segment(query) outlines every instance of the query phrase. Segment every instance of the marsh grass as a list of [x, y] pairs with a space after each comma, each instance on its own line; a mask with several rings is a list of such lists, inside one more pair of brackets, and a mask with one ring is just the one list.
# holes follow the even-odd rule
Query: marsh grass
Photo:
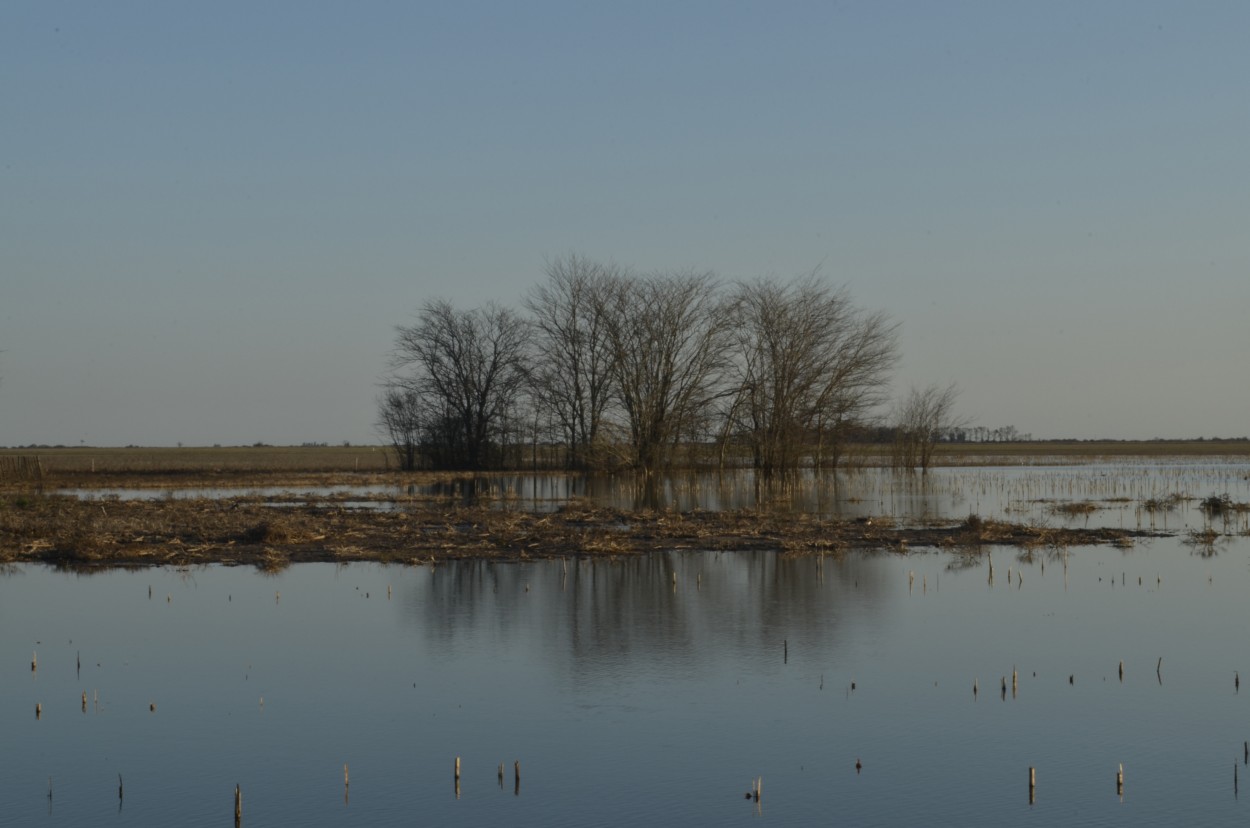
[[1250, 504], [1235, 502], [1228, 493], [1218, 495], [1213, 494], [1203, 499], [1198, 506], [1209, 518], [1220, 517], [1227, 517], [1239, 513], [1250, 511]]
[[1178, 493], [1174, 493], [1164, 496], [1147, 498], [1141, 502], [1142, 509], [1149, 513], [1158, 513], [1171, 511], [1185, 501], [1185, 496]]
[[20, 507], [0, 503], [0, 562], [41, 561], [74, 566], [107, 565], [187, 565], [205, 563], [249, 564], [270, 572], [297, 561], [371, 561], [406, 563], [463, 558], [537, 559], [570, 556], [623, 556], [670, 549], [741, 551], [771, 550], [793, 555], [836, 553], [854, 548], [905, 551], [914, 547], [958, 548], [991, 545], [1041, 546], [1115, 542], [1134, 533], [1125, 530], [1057, 528], [1001, 522], [972, 515], [963, 522], [937, 521], [899, 526], [887, 517], [856, 520], [826, 520], [807, 513], [778, 510], [689, 511], [653, 510], [630, 511], [572, 506], [550, 514], [444, 504], [423, 504], [403, 512], [348, 509], [334, 503], [305, 503], [276, 510], [268, 504], [246, 501], [183, 500], [85, 501], [63, 496], [45, 496]]
[[1183, 543], [1193, 548], [1195, 553], [1205, 558], [1215, 556], [1220, 551], [1220, 547], [1230, 542], [1232, 537], [1223, 534], [1212, 528], [1208, 527], [1201, 530], [1189, 530], [1182, 540]]
[[1073, 517], [1086, 516], [1102, 508], [1099, 505], [1089, 501], [1079, 501], [1075, 502], [1055, 503], [1050, 505], [1049, 509], [1052, 513], [1066, 517]]

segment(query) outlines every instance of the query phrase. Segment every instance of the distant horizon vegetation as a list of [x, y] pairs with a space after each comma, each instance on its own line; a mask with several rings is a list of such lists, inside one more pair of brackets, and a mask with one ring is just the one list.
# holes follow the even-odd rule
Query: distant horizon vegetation
[[[376, 442], [326, 441], [308, 441], [285, 443], [258, 441], [250, 443], [222, 443], [204, 444], [180, 442], [172, 445], [150, 444], [133, 444], [118, 445], [85, 443], [17, 444], [0, 446], [0, 451], [63, 450], [146, 450], [194, 450], [268, 448], [292, 449], [307, 448], [365, 448], [390, 450], [391, 446], [382, 438]], [[1087, 438], [1057, 437], [1034, 437], [1028, 433], [1009, 439], [962, 440], [940, 439], [939, 445], [957, 447], [964, 444], [968, 446], [1025, 444], [1042, 445], [1046, 444], [1065, 445], [1128, 444], [1250, 443], [1250, 436], [1225, 437], [1221, 436], [1130, 438], [1109, 437]], [[886, 441], [869, 441], [860, 444], [887, 446]]]

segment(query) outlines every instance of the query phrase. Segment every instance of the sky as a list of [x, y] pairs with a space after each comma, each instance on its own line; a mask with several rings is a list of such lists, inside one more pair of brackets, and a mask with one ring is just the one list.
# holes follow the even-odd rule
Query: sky
[[1250, 3], [1232, 2], [664, 2], [71, 2], [8, 0], [0, 6], [0, 444], [130, 445], [376, 442], [376, 398], [396, 332], [430, 298], [469, 308], [491, 301], [516, 307], [551, 259], [571, 252], [643, 271], [711, 270], [726, 282], [813, 273], [900, 324], [900, 361], [890, 384], [897, 398], [913, 386], [959, 384], [959, 413], [977, 426], [1013, 426], [1038, 438], [1240, 437], [1250, 434], [1250, 30]]

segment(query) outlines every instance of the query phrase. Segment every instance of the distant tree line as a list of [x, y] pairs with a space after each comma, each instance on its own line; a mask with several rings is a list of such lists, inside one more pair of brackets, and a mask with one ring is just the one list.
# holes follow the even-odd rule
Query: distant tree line
[[629, 468], [650, 474], [681, 464], [736, 464], [747, 462], [765, 475], [790, 472], [806, 464], [835, 467], [849, 435], [870, 425], [873, 413], [888, 401], [889, 374], [898, 359], [897, 326], [885, 313], [856, 307], [845, 288], [832, 287], [812, 275], [783, 282], [771, 279], [724, 284], [708, 272], [639, 273], [571, 253], [547, 263], [546, 280], [525, 293], [520, 311], [494, 304], [463, 310], [437, 298], [421, 305], [412, 324], [399, 326], [378, 405], [378, 428], [394, 450], [402, 468], [477, 469], [537, 466], [589, 469]]

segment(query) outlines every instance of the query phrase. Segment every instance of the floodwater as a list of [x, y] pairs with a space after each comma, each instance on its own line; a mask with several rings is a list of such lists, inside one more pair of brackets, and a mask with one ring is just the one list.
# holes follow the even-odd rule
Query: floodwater
[[[971, 514], [1017, 522], [1165, 529], [1191, 524], [1202, 497], [1227, 493], [1238, 503], [1250, 499], [1250, 465], [1243, 460], [1192, 462], [1186, 459], [1173, 461], [937, 468], [925, 476], [900, 474], [878, 468], [816, 475], [808, 471], [788, 485], [760, 485], [749, 471], [673, 475], [647, 485], [628, 475], [607, 476], [515, 473], [473, 477], [435, 484], [339, 486], [295, 490], [273, 487], [139, 489], [135, 488], [68, 489], [64, 494], [101, 500], [253, 497], [266, 500], [278, 507], [329, 498], [347, 508], [390, 509], [422, 508], [432, 498], [532, 512], [552, 511], [574, 501], [618, 509], [724, 510], [766, 508], [810, 513], [827, 519], [887, 516], [904, 522], [961, 519]], [[1064, 514], [1055, 507], [1072, 502], [1091, 503], [1096, 513]], [[1148, 509], [1145, 503], [1177, 498], [1168, 508]]]
[[[1192, 500], [1159, 512], [1143, 509], [1143, 500], [1184, 488], [1195, 499], [1217, 491], [1245, 503], [1244, 466], [1202, 470], [1153, 466], [1134, 473], [975, 471], [915, 495], [883, 486], [859, 499], [869, 513], [916, 496], [947, 516], [1024, 508], [1035, 520], [1069, 521], [1052, 509], [1056, 500], [1092, 500], [1102, 507], [1075, 520], [1097, 526], [1166, 518], [1177, 535], [1140, 541], [1134, 547], [849, 554], [841, 558], [682, 551], [615, 560], [447, 563], [435, 567], [296, 565], [274, 576], [228, 566], [70, 574], [32, 565], [0, 571], [0, 824], [66, 826], [228, 825], [240, 785], [244, 826], [382, 824], [569, 826], [807, 824], [1111, 825], [1242, 824], [1250, 817], [1250, 768], [1245, 765], [1250, 734], [1250, 624], [1250, 543], [1243, 517], [1210, 518]], [[1195, 544], [1191, 530], [1213, 528], [1216, 541]], [[755, 778], [763, 778], [759, 802], [743, 797]], [[452, 769], [461, 760], [459, 794]]]

